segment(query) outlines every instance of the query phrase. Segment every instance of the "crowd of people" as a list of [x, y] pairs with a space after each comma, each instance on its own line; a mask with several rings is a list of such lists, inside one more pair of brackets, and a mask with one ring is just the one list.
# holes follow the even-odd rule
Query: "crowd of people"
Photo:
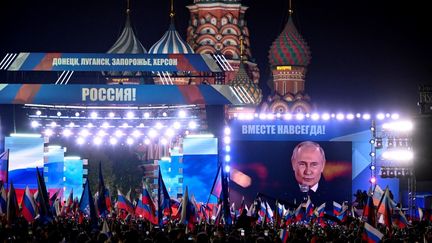
[[[56, 217], [50, 222], [43, 222], [37, 219], [32, 222], [28, 222], [21, 216], [16, 219], [13, 224], [8, 223], [5, 214], [0, 216], [0, 242], [261, 242], [366, 242], [363, 219], [350, 216], [344, 223], [336, 223], [329, 220], [324, 225], [313, 221], [301, 221], [287, 224], [282, 220], [280, 224], [259, 222], [257, 217], [249, 216], [245, 212], [229, 225], [221, 222], [215, 226], [214, 221], [195, 223], [191, 229], [177, 220], [172, 220], [162, 226], [155, 225], [142, 218], [132, 218], [120, 219], [115, 213], [103, 219], [99, 218], [96, 226], [88, 217], [81, 221], [77, 218], [60, 216]], [[432, 242], [432, 223], [426, 219], [421, 221], [413, 221], [408, 227], [400, 228], [394, 225], [390, 236], [384, 224], [378, 224], [378, 229], [385, 234], [381, 242]]]

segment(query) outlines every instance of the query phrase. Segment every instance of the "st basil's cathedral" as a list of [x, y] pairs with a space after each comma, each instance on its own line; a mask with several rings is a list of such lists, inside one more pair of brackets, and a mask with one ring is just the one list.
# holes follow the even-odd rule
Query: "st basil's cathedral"
[[268, 62], [271, 72], [271, 80], [272, 92], [265, 98], [259, 86], [260, 72], [259, 68], [253, 57], [250, 41], [250, 33], [247, 23], [246, 14], [248, 7], [243, 5], [240, 0], [194, 0], [193, 4], [186, 6], [190, 13], [189, 25], [186, 31], [186, 39], [182, 38], [175, 26], [175, 12], [171, 0], [170, 21], [167, 30], [161, 38], [147, 51], [135, 35], [130, 18], [130, 10], [128, 5], [126, 12], [126, 19], [124, 28], [117, 40], [107, 53], [154, 54], [209, 54], [224, 60], [227, 68], [222, 78], [205, 78], [199, 74], [185, 73], [171, 74], [167, 72], [160, 72], [145, 75], [139, 72], [131, 73], [104, 73], [108, 83], [148, 84], [171, 85], [206, 84], [227, 84], [233, 87], [244, 102], [245, 106], [227, 108], [227, 115], [244, 112], [271, 113], [306, 113], [311, 111], [315, 108], [305, 90], [305, 77], [311, 56], [309, 47], [297, 29], [292, 18], [292, 11], [290, 6], [288, 20], [283, 30], [268, 49]]

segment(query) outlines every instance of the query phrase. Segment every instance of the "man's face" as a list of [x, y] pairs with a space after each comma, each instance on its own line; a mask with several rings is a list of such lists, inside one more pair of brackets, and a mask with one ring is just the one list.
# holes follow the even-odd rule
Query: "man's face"
[[307, 147], [300, 147], [292, 163], [293, 168], [297, 182], [301, 185], [306, 185], [311, 187], [318, 183], [319, 181], [325, 165], [325, 161], [318, 148], [309, 146]]

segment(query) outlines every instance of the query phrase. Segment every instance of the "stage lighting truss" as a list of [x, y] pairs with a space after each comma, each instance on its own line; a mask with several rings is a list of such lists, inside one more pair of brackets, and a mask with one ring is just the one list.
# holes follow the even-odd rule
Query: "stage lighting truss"
[[131, 145], [138, 144], [162, 143], [174, 140], [177, 137], [192, 133], [196, 134], [207, 130], [207, 124], [205, 120], [205, 107], [194, 105], [161, 106], [126, 107], [116, 106], [93, 107], [85, 106], [65, 106], [43, 105], [24, 105], [33, 130], [38, 132], [47, 137], [71, 139], [75, 139], [77, 144], [87, 144], [91, 143], [95, 145], [110, 144], [110, 145], [123, 144]]
[[381, 178], [406, 178], [411, 177], [414, 175], [413, 168], [409, 167], [381, 167], [380, 170], [380, 174]]

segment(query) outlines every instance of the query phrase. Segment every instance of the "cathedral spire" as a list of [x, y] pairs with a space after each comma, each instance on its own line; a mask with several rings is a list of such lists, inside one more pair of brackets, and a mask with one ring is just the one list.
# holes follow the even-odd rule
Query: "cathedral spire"
[[174, 7], [174, 0], [170, 0], [170, 11], [169, 16], [172, 24], [173, 22], [174, 24], [174, 18], [175, 14]]
[[290, 17], [293, 13], [292, 6], [292, 4], [291, 0], [289, 0], [289, 7], [288, 12]]

